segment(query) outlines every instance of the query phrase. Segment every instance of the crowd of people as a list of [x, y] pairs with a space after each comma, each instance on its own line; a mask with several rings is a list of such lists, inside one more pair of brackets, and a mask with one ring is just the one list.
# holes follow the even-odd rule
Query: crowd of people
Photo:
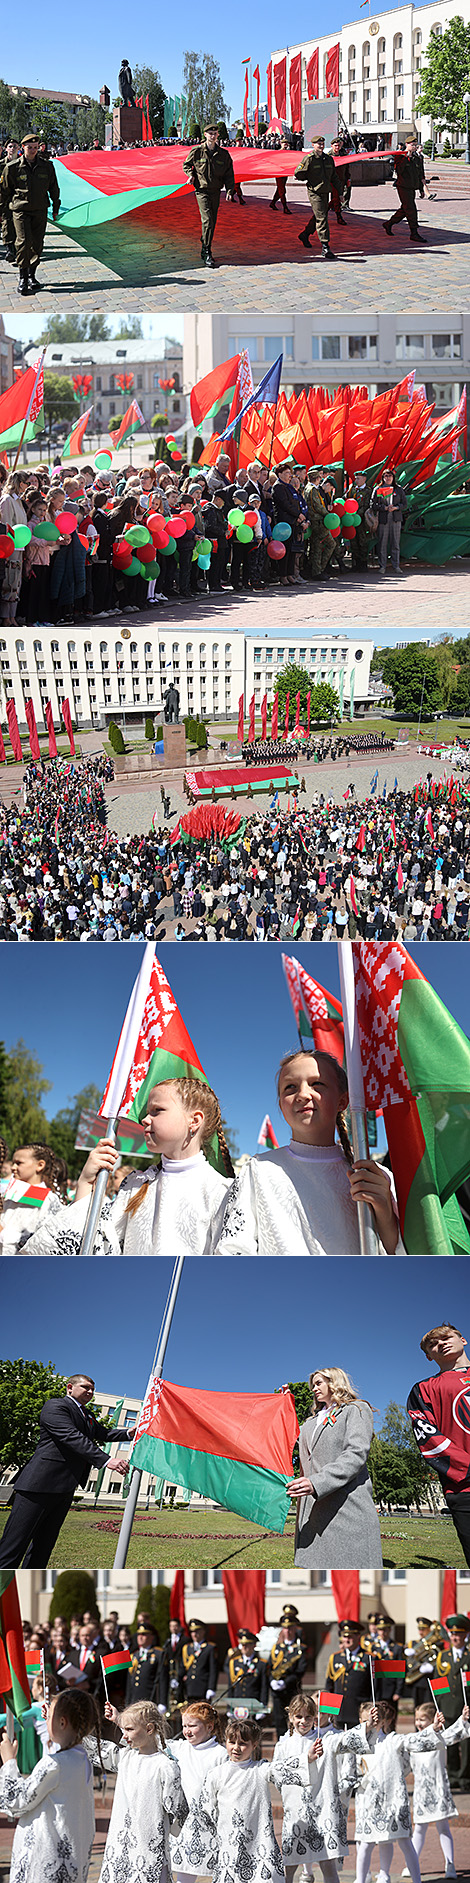
[[299, 759], [319, 763], [329, 760], [334, 761], [349, 757], [352, 752], [361, 756], [379, 755], [395, 749], [395, 740], [382, 733], [368, 733], [336, 737], [295, 735], [295, 731], [289, 738], [245, 740], [242, 749], [242, 757], [247, 767], [258, 767]]
[[[125, 1694], [96, 1705], [92, 1674], [72, 1687], [60, 1675], [63, 1653], [74, 1654], [65, 1618], [58, 1618], [51, 1641], [46, 1630], [35, 1633], [49, 1657], [47, 1698], [42, 1679], [35, 1700], [36, 1761], [25, 1775], [18, 1760], [19, 1744], [4, 1733], [0, 1743], [0, 1809], [16, 1824], [11, 1875], [15, 1883], [27, 1874], [31, 1883], [64, 1879], [64, 1852], [77, 1883], [87, 1883], [94, 1837], [93, 1772], [116, 1776], [101, 1876], [103, 1883], [118, 1883], [124, 1872], [129, 1883], [172, 1876], [251, 1879], [251, 1883], [292, 1883], [299, 1862], [309, 1877], [318, 1864], [325, 1883], [338, 1883], [338, 1866], [355, 1842], [357, 1883], [366, 1883], [374, 1849], [378, 1845], [381, 1876], [388, 1877], [397, 1843], [413, 1883], [420, 1883], [420, 1858], [430, 1824], [437, 1828], [447, 1878], [457, 1874], [450, 1820], [458, 1815], [449, 1782], [447, 1752], [452, 1777], [467, 1773], [470, 1729], [463, 1674], [469, 1665], [467, 1617], [449, 1616], [444, 1630], [420, 1617], [418, 1638], [403, 1652], [385, 1616], [370, 1615], [365, 1632], [354, 1620], [340, 1622], [340, 1650], [330, 1656], [325, 1689], [300, 1685], [307, 1661], [296, 1608], [287, 1604], [274, 1648], [261, 1671], [256, 1635], [243, 1627], [227, 1662], [230, 1696], [242, 1696], [243, 1703], [224, 1715], [216, 1704], [217, 1665], [214, 1650], [200, 1621], [190, 1623], [190, 1639], [173, 1616], [167, 1641], [159, 1654], [149, 1616], [141, 1616]], [[77, 1630], [84, 1639], [77, 1651], [84, 1670], [122, 1636], [116, 1613], [102, 1627], [96, 1614]], [[415, 1701], [414, 1722], [397, 1710], [415, 1661], [424, 1674], [429, 1667], [444, 1678], [445, 1693], [439, 1705], [427, 1681], [408, 1681], [407, 1714]], [[162, 1690], [158, 1663], [166, 1660], [176, 1689], [187, 1689], [170, 1719], [167, 1704], [156, 1697]], [[263, 1737], [264, 1683], [278, 1704], [275, 1748]], [[397, 1663], [405, 1668], [405, 1683], [396, 1676]], [[192, 1692], [188, 1674], [196, 1666]], [[413, 1795], [406, 1783], [412, 1773]]]
[[258, 809], [240, 822], [240, 836], [228, 853], [221, 840], [177, 840], [177, 814], [167, 802], [168, 822], [143, 833], [119, 836], [108, 828], [105, 783], [112, 777], [112, 762], [103, 755], [69, 764], [32, 762], [24, 775], [24, 803], [0, 804], [0, 940], [142, 940], [146, 939], [209, 940], [332, 940], [347, 935], [376, 939], [464, 941], [470, 937], [470, 818], [465, 774], [460, 789], [433, 786], [430, 774], [420, 791], [396, 788], [358, 803], [351, 786], [338, 804], [323, 792], [314, 792], [311, 809], [275, 797], [269, 809]]
[[[313, 467], [310, 471], [289, 459], [268, 472], [258, 460], [232, 474], [229, 456], [221, 451], [213, 468], [199, 468], [184, 461], [180, 470], [160, 466], [138, 470], [130, 464], [103, 474], [86, 462], [78, 469], [56, 464], [51, 473], [45, 465], [10, 472], [0, 463], [0, 535], [27, 526], [32, 539], [0, 562], [0, 621], [30, 626], [80, 622], [114, 613], [146, 610], [181, 598], [189, 606], [208, 593], [259, 591], [273, 584], [283, 587], [321, 582], [350, 570], [386, 572], [388, 553], [394, 572], [400, 568], [400, 537], [407, 501], [392, 475], [359, 474], [353, 480]], [[157, 517], [164, 521], [176, 516], [186, 524], [160, 561], [150, 578], [120, 565], [118, 552], [126, 531]], [[330, 523], [335, 515], [335, 500], [344, 494], [356, 501], [354, 536], [346, 539]], [[59, 535], [44, 527], [59, 519]], [[251, 532], [248, 541], [238, 535], [239, 527]]]

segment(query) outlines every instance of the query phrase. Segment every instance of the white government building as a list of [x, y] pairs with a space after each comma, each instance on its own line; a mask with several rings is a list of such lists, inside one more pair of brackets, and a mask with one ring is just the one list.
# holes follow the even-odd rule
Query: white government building
[[266, 690], [270, 705], [275, 689], [275, 672], [292, 660], [305, 668], [313, 684], [326, 680], [339, 688], [342, 672], [344, 711], [348, 710], [351, 671], [355, 673], [354, 702], [356, 715], [365, 712], [370, 693], [369, 676], [374, 642], [358, 636], [325, 634], [313, 623], [309, 631], [275, 629], [257, 636], [238, 630], [195, 628], [191, 619], [178, 630], [174, 623], [165, 628], [163, 611], [156, 618], [136, 624], [131, 615], [129, 625], [114, 616], [70, 628], [65, 626], [29, 628], [0, 623], [0, 722], [5, 721], [7, 700], [14, 698], [20, 730], [26, 732], [25, 700], [32, 697], [39, 733], [45, 732], [45, 702], [51, 701], [56, 729], [63, 730], [60, 710], [62, 701], [68, 698], [77, 730], [102, 729], [113, 719], [136, 730], [149, 713], [161, 717], [163, 692], [172, 680], [180, 692], [180, 714], [236, 721], [241, 693], [245, 695], [245, 712], [254, 691], [257, 710]]
[[[470, 314], [450, 308], [445, 314], [420, 309], [419, 304], [398, 314], [373, 307], [356, 315], [329, 310], [318, 314], [301, 311], [293, 312], [281, 322], [275, 310], [269, 315], [194, 312], [184, 317], [183, 382], [191, 385], [238, 352], [248, 350], [255, 387], [261, 381], [270, 363], [284, 353], [281, 383], [287, 395], [319, 384], [333, 393], [343, 384], [365, 385], [371, 398], [395, 384], [414, 368], [417, 384], [424, 384], [428, 400], [434, 402], [437, 410], [444, 411], [457, 404], [466, 380], [470, 381]], [[202, 430], [207, 440], [213, 427], [208, 420]]]
[[[177, 431], [186, 417], [186, 398], [182, 390], [182, 346], [180, 341], [165, 338], [163, 352], [148, 338], [116, 337], [106, 341], [50, 342], [45, 349], [44, 371], [72, 380], [78, 376], [90, 376], [92, 381], [90, 389], [77, 405], [76, 420], [82, 410], [93, 404], [93, 412], [89, 424], [90, 436], [107, 434], [110, 418], [120, 418], [135, 397], [149, 429], [154, 418], [161, 418], [161, 429], [171, 425]], [[128, 462], [134, 448], [142, 441], [147, 445], [149, 460], [153, 457], [153, 439], [145, 433], [138, 432], [122, 449], [121, 458], [124, 465]], [[38, 362], [38, 344], [26, 348], [25, 360], [27, 367]], [[118, 383], [121, 376], [132, 376], [132, 384], [124, 394]], [[174, 388], [166, 391], [158, 382], [173, 378]], [[87, 457], [87, 439], [85, 435], [83, 457]], [[120, 459], [116, 456], [115, 467], [119, 468]], [[67, 418], [67, 431], [73, 421]]]
[[[400, 133], [400, 127], [415, 123], [423, 142], [432, 135], [431, 120], [420, 112], [421, 69], [431, 35], [444, 33], [451, 19], [460, 18], [468, 25], [470, 18], [469, 0], [450, 5], [447, 0], [427, 0], [425, 5], [406, 4], [375, 12], [371, 1], [368, 14], [364, 9], [362, 18], [339, 27], [332, 22], [326, 35], [278, 48], [271, 55], [273, 66], [287, 57], [287, 107], [289, 111], [289, 71], [291, 58], [302, 52], [302, 120], [304, 124], [307, 101], [306, 66], [314, 50], [319, 46], [319, 99], [325, 98], [325, 68], [328, 51], [339, 39], [340, 53], [340, 77], [339, 104], [343, 119], [353, 132], [381, 133], [389, 143]], [[446, 133], [436, 143], [437, 150], [442, 147]], [[465, 139], [453, 139], [463, 149]], [[465, 90], [465, 75], [461, 87]]]

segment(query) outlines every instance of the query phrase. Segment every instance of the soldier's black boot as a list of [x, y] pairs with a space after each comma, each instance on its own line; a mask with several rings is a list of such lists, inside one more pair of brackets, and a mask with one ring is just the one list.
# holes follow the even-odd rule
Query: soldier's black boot
[[20, 271], [19, 276], [17, 289], [17, 293], [27, 297], [29, 291], [28, 284], [28, 275], [24, 271]]
[[205, 245], [201, 242], [201, 259], [204, 264], [206, 261], [206, 249]]
[[322, 251], [322, 260], [327, 260], [336, 259], [335, 255], [328, 244], [323, 246]]
[[208, 249], [206, 254], [206, 258], [205, 263], [206, 267], [211, 269], [215, 266], [210, 249]]
[[392, 227], [392, 223], [384, 221], [382, 225], [386, 233], [391, 237], [393, 232]]
[[7, 261], [11, 264], [15, 264], [16, 260], [16, 255], [14, 245], [10, 244], [6, 246], [5, 255]]
[[29, 290], [31, 293], [35, 293], [41, 290], [41, 284], [38, 282], [36, 274], [36, 266], [30, 266], [29, 277]]
[[418, 232], [412, 233], [410, 235], [410, 240], [416, 242], [426, 245], [426, 239]]
[[305, 231], [299, 233], [298, 240], [302, 243], [304, 247], [311, 247], [311, 245], [308, 230], [303, 230]]

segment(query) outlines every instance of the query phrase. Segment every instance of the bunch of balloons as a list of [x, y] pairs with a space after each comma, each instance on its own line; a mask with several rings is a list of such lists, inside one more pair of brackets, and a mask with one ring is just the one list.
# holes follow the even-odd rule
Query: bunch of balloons
[[173, 434], [167, 434], [165, 437], [165, 441], [172, 460], [176, 463], [182, 463], [182, 454], [178, 446], [175, 438]]

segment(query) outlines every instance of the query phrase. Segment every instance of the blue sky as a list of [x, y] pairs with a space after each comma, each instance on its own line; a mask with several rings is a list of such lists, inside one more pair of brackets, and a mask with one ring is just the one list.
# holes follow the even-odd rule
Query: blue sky
[[[290, 1135], [278, 1111], [275, 1084], [280, 1057], [296, 1045], [295, 1021], [281, 963], [282, 948], [275, 943], [258, 948], [245, 945], [188, 947], [163, 943], [158, 954], [207, 1077], [217, 1093], [225, 1119], [238, 1135], [240, 1151], [255, 1152], [260, 1123], [268, 1111], [280, 1142], [287, 1142]], [[104, 1089], [127, 1004], [143, 951], [139, 945], [43, 945], [27, 950], [4, 949], [2, 1018], [0, 1032], [7, 1050], [21, 1037], [37, 1056], [53, 1086], [43, 1103], [50, 1117], [90, 1081]], [[470, 1035], [470, 981], [466, 946], [430, 944], [410, 948], [410, 953], [465, 1032]], [[311, 974], [332, 994], [340, 996], [336, 944], [293, 944], [283, 951], [295, 954]]]
[[[351, 1373], [358, 1388], [382, 1414], [391, 1398], [403, 1405], [413, 1382], [430, 1371], [418, 1345], [425, 1329], [449, 1319], [470, 1335], [468, 1267], [464, 1260], [383, 1259], [379, 1265], [360, 1258], [240, 1262], [188, 1260], [185, 1265], [165, 1362], [165, 1377], [177, 1383], [216, 1390], [273, 1391], [290, 1379], [306, 1378], [315, 1367], [340, 1364]], [[2, 1359], [22, 1357], [52, 1361], [60, 1372], [89, 1370], [99, 1391], [144, 1395], [171, 1273], [170, 1262], [121, 1259], [117, 1261], [21, 1261], [21, 1299], [19, 1303], [18, 1261], [2, 1263]]]
[[[243, 59], [251, 56], [253, 64], [259, 63], [261, 76], [261, 102], [266, 101], [266, 69], [272, 50], [284, 45], [290, 23], [297, 41], [325, 32], [325, 13], [318, 0], [312, 6], [301, 0], [291, 22], [281, 0], [271, 0], [270, 7], [253, 12], [251, 0], [239, 0], [236, 9], [214, 6], [198, 14], [187, 0], [182, 0], [175, 16], [171, 9], [159, 9], [158, 25], [147, 12], [135, 15], [132, 24], [124, 0], [114, 0], [111, 25], [107, 8], [95, 10], [91, 19], [77, 17], [57, 0], [49, 0], [46, 33], [43, 28], [43, 19], [31, 0], [27, 0], [21, 14], [20, 46], [18, 42], [18, 14], [8, 8], [2, 26], [2, 76], [8, 83], [86, 93], [97, 98], [104, 82], [117, 97], [120, 56], [127, 56], [131, 64], [147, 64], [158, 70], [167, 95], [181, 94], [184, 50], [210, 51], [220, 64], [226, 104], [235, 118], [241, 115], [243, 103]], [[345, 0], [330, 12], [332, 41], [343, 23], [358, 18], [357, 0]]]

